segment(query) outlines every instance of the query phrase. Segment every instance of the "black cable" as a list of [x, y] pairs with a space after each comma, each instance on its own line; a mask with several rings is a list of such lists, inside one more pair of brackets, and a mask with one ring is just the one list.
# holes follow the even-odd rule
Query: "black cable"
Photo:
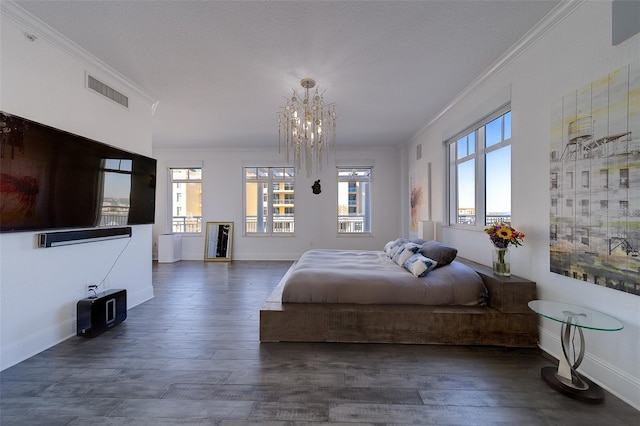
[[117, 262], [128, 246], [131, 241], [131, 237], [130, 237], [116, 258], [111, 266], [102, 280], [96, 287], [99, 287], [103, 285], [109, 276], [111, 272], [115, 266]]

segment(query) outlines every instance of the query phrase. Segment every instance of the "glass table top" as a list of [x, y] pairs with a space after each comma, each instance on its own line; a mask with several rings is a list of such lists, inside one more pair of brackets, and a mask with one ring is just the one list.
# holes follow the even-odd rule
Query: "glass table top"
[[578, 327], [589, 329], [604, 331], [617, 331], [623, 329], [623, 324], [615, 318], [601, 312], [575, 305], [565, 303], [539, 300], [533, 300], [528, 303], [529, 308], [539, 315], [552, 320], [566, 324], [570, 323]]

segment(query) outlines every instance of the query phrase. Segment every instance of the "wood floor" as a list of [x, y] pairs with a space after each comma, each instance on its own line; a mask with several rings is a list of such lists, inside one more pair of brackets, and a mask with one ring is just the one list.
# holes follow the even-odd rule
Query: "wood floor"
[[171, 264], [153, 264], [154, 299], [130, 310], [126, 322], [95, 339], [75, 337], [0, 373], [0, 425], [233, 425], [410, 424], [433, 425], [640, 425], [640, 413], [608, 393], [603, 405], [586, 405], [557, 393], [540, 380], [540, 368], [553, 363], [537, 349], [513, 349], [454, 346], [283, 343], [259, 344], [259, 308], [291, 263], [235, 261], [230, 264], [190, 261]]

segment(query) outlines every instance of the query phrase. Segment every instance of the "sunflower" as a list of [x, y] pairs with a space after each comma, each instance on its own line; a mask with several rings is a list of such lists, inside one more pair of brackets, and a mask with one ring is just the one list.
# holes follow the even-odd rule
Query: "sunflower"
[[509, 224], [502, 222], [494, 222], [492, 225], [484, 229], [484, 232], [488, 234], [491, 242], [496, 248], [506, 248], [510, 245], [518, 246], [523, 245], [523, 241], [525, 237], [523, 233], [518, 231]]
[[511, 240], [513, 235], [513, 234], [510, 228], [508, 227], [502, 227], [497, 231], [497, 235], [501, 238], [505, 240]]

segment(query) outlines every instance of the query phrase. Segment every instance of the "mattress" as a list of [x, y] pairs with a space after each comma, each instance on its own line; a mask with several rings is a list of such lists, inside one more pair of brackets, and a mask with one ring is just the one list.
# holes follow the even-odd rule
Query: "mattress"
[[417, 277], [387, 256], [384, 251], [369, 251], [321, 250], [306, 251], [297, 262], [292, 266], [283, 279], [284, 283], [282, 302], [289, 303], [344, 303], [369, 304], [464, 305], [469, 306], [486, 304], [488, 294], [481, 278], [473, 269], [457, 261], [430, 271], [423, 277]]

